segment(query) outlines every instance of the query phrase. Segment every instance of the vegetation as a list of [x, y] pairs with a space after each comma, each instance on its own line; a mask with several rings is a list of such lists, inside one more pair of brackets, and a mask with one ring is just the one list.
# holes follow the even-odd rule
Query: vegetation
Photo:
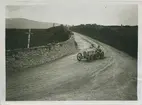
[[[50, 43], [54, 43], [63, 41], [67, 40], [70, 36], [70, 31], [69, 31], [63, 26], [56, 26], [58, 27], [54, 27], [46, 29], [31, 29], [31, 34], [32, 32], [31, 36], [30, 47], [39, 46], [46, 45]], [[25, 48], [27, 47], [28, 39], [28, 31], [30, 30], [26, 29], [6, 29], [6, 50], [16, 49], [21, 48]]]
[[98, 40], [102, 42], [112, 46], [122, 51], [123, 51], [136, 58], [137, 56], [138, 39], [138, 26], [104, 26], [93, 24], [89, 24], [83, 25], [84, 24], [76, 26], [71, 27], [71, 31], [72, 30], [85, 35]]
[[28, 39], [27, 41], [28, 37], [28, 34], [26, 34], [28, 31], [28, 29], [6, 29], [6, 50], [20, 48], [26, 48], [27, 47]]

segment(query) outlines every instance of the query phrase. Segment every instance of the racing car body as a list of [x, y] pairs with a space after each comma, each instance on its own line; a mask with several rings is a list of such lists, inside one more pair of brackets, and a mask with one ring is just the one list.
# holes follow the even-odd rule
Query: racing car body
[[90, 61], [104, 58], [104, 51], [102, 49], [98, 48], [89, 48], [87, 49], [86, 49], [82, 51], [77, 54], [77, 60], [80, 61], [84, 59], [85, 60]]

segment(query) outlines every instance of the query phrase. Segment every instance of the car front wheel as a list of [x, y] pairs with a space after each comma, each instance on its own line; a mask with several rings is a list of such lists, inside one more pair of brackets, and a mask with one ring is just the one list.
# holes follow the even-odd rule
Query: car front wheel
[[81, 53], [78, 53], [77, 56], [77, 60], [80, 61], [81, 61], [82, 57], [83, 57]]

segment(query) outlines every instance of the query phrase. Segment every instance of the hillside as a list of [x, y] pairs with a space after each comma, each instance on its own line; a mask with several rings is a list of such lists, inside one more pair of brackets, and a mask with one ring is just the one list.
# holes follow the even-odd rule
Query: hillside
[[102, 42], [112, 46], [113, 47], [118, 49], [119, 50], [123, 51], [136, 58], [137, 56], [138, 39], [138, 26], [104, 26], [93, 24], [87, 24], [85, 25], [81, 24], [83, 25], [74, 26], [70, 28], [70, 29], [74, 31], [85, 35], [90, 37], [94, 39], [96, 39]]
[[28, 28], [37, 29], [46, 29], [52, 27], [54, 26], [52, 25], [58, 26], [60, 25], [56, 23], [42, 22], [35, 21], [22, 18], [8, 18], [4, 21], [6, 21], [6, 28], [8, 28], [9, 30], [9, 28], [24, 29], [30, 29]]

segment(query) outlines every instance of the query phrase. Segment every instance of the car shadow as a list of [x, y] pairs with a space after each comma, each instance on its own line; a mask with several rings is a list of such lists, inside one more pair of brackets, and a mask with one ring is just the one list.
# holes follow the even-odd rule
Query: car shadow
[[85, 62], [86, 63], [95, 62], [99, 60], [99, 61], [102, 60], [106, 59], [108, 57], [102, 57], [104, 58], [93, 60], [87, 61], [86, 59], [82, 59], [82, 60], [78, 62]]

